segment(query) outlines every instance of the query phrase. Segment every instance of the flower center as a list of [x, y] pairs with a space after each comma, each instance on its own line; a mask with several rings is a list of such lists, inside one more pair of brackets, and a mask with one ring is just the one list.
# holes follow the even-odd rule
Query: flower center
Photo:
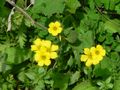
[[40, 50], [41, 46], [39, 45], [38, 44], [37, 49]]
[[88, 56], [89, 59], [92, 59], [93, 58], [91, 52]]
[[53, 30], [55, 30], [56, 32], [57, 28], [56, 25], [55, 27], [54, 25]]
[[99, 55], [100, 52], [97, 50], [95, 51], [96, 55]]
[[41, 57], [44, 61], [46, 58], [46, 56], [44, 55]]

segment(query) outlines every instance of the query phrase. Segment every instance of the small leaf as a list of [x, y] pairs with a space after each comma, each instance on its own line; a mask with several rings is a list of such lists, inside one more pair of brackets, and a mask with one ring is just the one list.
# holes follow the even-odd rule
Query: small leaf
[[53, 81], [54, 79], [53, 87], [55, 88], [59, 88], [61, 90], [66, 90], [68, 86], [69, 75], [61, 73], [56, 72], [52, 75]]
[[73, 74], [72, 75], [70, 78], [70, 85], [73, 84], [78, 81], [78, 80], [80, 76], [80, 71], [77, 71]]
[[116, 80], [115, 79], [113, 90], [119, 90], [120, 88], [120, 79]]
[[38, 84], [35, 88], [35, 90], [44, 90], [45, 88], [44, 80], [39, 80]]
[[66, 4], [68, 8], [68, 9], [71, 13], [75, 13], [76, 9], [80, 7], [81, 5], [79, 1], [77, 0], [66, 0]]
[[118, 45], [115, 49], [116, 52], [120, 52], [120, 45]]
[[106, 30], [111, 33], [113, 33], [120, 32], [120, 21], [116, 19], [112, 20], [106, 21], [104, 25], [105, 29]]
[[69, 61], [68, 59], [67, 65], [71, 67], [73, 63], [73, 59], [74, 60], [72, 56], [70, 56]]
[[18, 42], [21, 48], [23, 48], [25, 44], [26, 39], [26, 35], [22, 32], [20, 31], [18, 35]]
[[62, 13], [65, 7], [64, 2], [66, 0], [46, 0], [45, 6], [43, 10], [43, 14], [47, 16], [51, 16], [53, 14], [58, 13], [56, 14]]
[[25, 73], [24, 72], [20, 72], [18, 75], [18, 79], [23, 82], [25, 81], [26, 77]]
[[1, 1], [0, 7], [3, 7], [5, 3], [5, 0], [1, 0], [0, 3]]
[[[64, 0], [36, 0], [34, 5], [32, 9], [32, 13], [34, 14], [37, 13], [35, 14], [41, 13], [45, 15], [46, 16], [51, 16], [53, 14], [57, 14], [62, 13], [65, 7], [64, 2]], [[38, 8], [39, 7], [41, 8]]]
[[82, 82], [75, 86], [72, 90], [96, 90], [98, 89], [94, 86], [92, 86], [90, 82], [86, 81]]
[[34, 80], [36, 75], [35, 74], [34, 72], [28, 72], [24, 74], [29, 78], [29, 79]]
[[120, 4], [119, 4], [115, 6], [115, 9], [119, 15], [120, 13]]
[[66, 39], [67, 41], [71, 43], [75, 43], [77, 39], [78, 34], [77, 33], [76, 31], [71, 30]]
[[13, 47], [9, 48], [6, 49], [7, 57], [7, 61], [5, 61], [9, 64], [13, 64], [15, 61], [15, 59], [16, 49]]

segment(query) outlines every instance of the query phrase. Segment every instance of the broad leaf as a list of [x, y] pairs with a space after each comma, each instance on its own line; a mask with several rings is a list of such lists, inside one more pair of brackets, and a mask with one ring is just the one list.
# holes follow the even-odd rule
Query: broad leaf
[[85, 81], [83, 82], [82, 82], [75, 86], [72, 90], [98, 90], [94, 85], [93, 87], [89, 81]]

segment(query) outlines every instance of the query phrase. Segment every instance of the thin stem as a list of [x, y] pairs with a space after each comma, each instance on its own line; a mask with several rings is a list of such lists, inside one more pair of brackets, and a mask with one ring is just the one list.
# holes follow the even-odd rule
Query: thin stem
[[48, 28], [43, 25], [35, 21], [28, 13], [18, 6], [12, 1], [8, 0], [5, 0], [19, 11], [31, 21], [33, 25], [39, 26], [40, 27], [46, 30], [48, 30], [46, 29]]
[[96, 2], [96, 0], [94, 0], [95, 4], [95, 6], [97, 10], [104, 18], [112, 23], [117, 24], [115, 25], [120, 25], [120, 24], [113, 21], [106, 17], [101, 11], [98, 6]]

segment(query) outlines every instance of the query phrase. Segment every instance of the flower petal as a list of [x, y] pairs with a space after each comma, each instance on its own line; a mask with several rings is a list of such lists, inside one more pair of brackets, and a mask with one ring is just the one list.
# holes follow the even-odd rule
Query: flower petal
[[86, 55], [81, 55], [81, 56], [80, 60], [84, 62], [88, 59], [88, 56]]
[[57, 31], [59, 33], [61, 33], [62, 32], [62, 28], [60, 26]]
[[102, 50], [101, 53], [102, 56], [105, 56], [106, 52], [105, 50]]
[[84, 48], [84, 54], [89, 54], [90, 53], [90, 49], [88, 48]]
[[93, 64], [95, 65], [99, 63], [101, 61], [97, 60], [93, 60]]
[[89, 59], [86, 63], [86, 66], [89, 67], [92, 65], [92, 61], [90, 60]]
[[56, 21], [55, 24], [56, 27], [60, 27], [61, 26], [60, 22]]
[[51, 46], [51, 41], [47, 40], [42, 40], [42, 46], [44, 46], [48, 48], [52, 47]]
[[44, 65], [44, 61], [40, 60], [42, 61], [39, 61], [38, 64], [39, 66], [43, 66]]
[[57, 51], [59, 49], [58, 45], [52, 45], [51, 47], [51, 51]]
[[40, 56], [38, 51], [34, 56], [35, 61], [38, 62], [40, 60]]
[[41, 45], [41, 39], [39, 38], [37, 38], [34, 42], [35, 45]]
[[48, 66], [51, 64], [51, 60], [49, 59], [47, 60], [45, 60], [44, 63], [47, 67]]
[[37, 46], [35, 45], [31, 45], [31, 51], [34, 51], [38, 50]]
[[101, 45], [97, 45], [96, 48], [99, 50], [103, 50], [103, 47]]
[[51, 59], [54, 59], [58, 57], [58, 54], [55, 52], [51, 52], [50, 55]]
[[53, 27], [54, 25], [54, 23], [52, 21], [49, 25], [49, 27]]

